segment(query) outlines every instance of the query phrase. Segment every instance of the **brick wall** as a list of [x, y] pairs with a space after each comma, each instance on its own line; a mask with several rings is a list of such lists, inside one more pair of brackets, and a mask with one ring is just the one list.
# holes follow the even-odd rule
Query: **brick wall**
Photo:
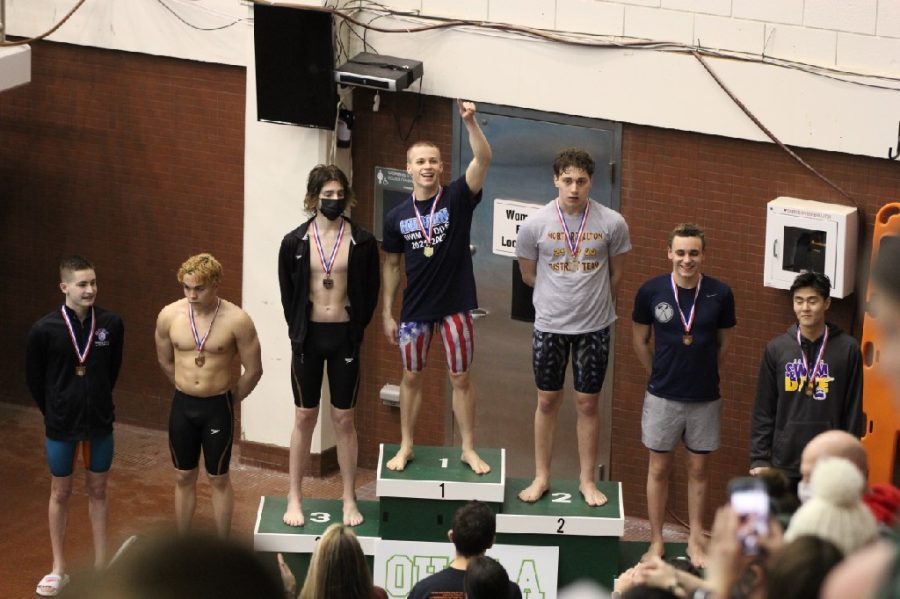
[[[724, 502], [727, 480], [746, 473], [750, 418], [758, 366], [766, 341], [783, 331], [794, 318], [786, 292], [762, 287], [765, 203], [781, 195], [839, 203], [847, 201], [772, 145], [626, 124], [623, 136], [622, 211], [629, 224], [634, 248], [628, 258], [626, 274], [620, 293], [613, 408], [612, 479], [624, 481], [628, 514], [644, 515], [647, 450], [640, 444], [640, 409], [647, 377], [632, 355], [630, 315], [636, 290], [647, 278], [671, 270], [665, 251], [668, 231], [679, 221], [693, 220], [705, 228], [709, 239], [704, 271], [729, 283], [736, 293], [738, 324], [722, 373], [723, 414], [722, 449], [711, 457], [710, 508]], [[354, 132], [354, 184], [360, 201], [353, 216], [366, 227], [372, 226], [372, 175], [374, 165], [403, 168], [405, 146], [397, 129], [405, 133], [419, 104], [414, 94], [382, 94], [381, 112], [371, 113], [372, 93], [359, 90], [355, 96], [357, 122]], [[377, 443], [399, 441], [399, 411], [372, 401], [383, 382], [399, 383], [400, 365], [396, 350], [383, 339], [379, 309], [368, 331], [363, 353], [364, 371], [359, 412], [361, 464], [372, 465], [377, 457]], [[900, 171], [889, 161], [799, 149], [803, 157], [850, 193], [861, 211], [863, 248], [870, 244], [873, 215], [884, 202], [900, 199]], [[442, 363], [433, 361], [416, 439], [420, 443], [445, 443], [445, 417], [449, 395]], [[452, 103], [445, 99], [425, 97], [423, 121], [414, 127], [409, 139], [428, 138], [437, 142], [445, 157], [450, 156]], [[860, 325], [856, 295], [832, 302], [830, 319], [859, 336]], [[686, 479], [683, 456], [679, 456], [669, 506], [681, 519], [686, 519]]]
[[24, 383], [24, 340], [31, 324], [60, 303], [56, 265], [61, 254], [82, 253], [98, 266], [99, 304], [122, 314], [126, 325], [125, 362], [116, 395], [119, 421], [164, 428], [172, 391], [156, 364], [153, 334], [155, 319], [161, 307], [182, 295], [174, 273], [187, 255], [210, 250], [226, 267], [221, 295], [237, 303], [241, 300], [245, 69], [45, 42], [33, 44], [32, 83], [0, 94], [0, 217], [4, 232], [1, 263], [6, 280], [0, 289], [0, 311], [4, 316], [0, 369], [0, 400], [30, 404]]
[[[614, 391], [612, 478], [624, 481], [626, 502], [630, 514], [645, 514], [646, 451], [640, 443], [641, 400], [647, 377], [632, 357], [630, 315], [636, 290], [650, 276], [672, 270], [666, 256], [666, 235], [678, 221], [695, 221], [706, 229], [708, 245], [703, 271], [730, 284], [735, 292], [738, 322], [731, 349], [721, 370], [723, 403], [722, 448], [711, 457], [710, 507], [724, 503], [727, 480], [747, 472], [750, 418], [759, 364], [766, 341], [784, 331], [794, 317], [787, 292], [763, 287], [763, 249], [765, 237], [765, 203], [781, 195], [859, 206], [861, 214], [861, 261], [868, 255], [875, 211], [887, 202], [900, 200], [900, 169], [890, 161], [798, 149], [801, 156], [853, 196], [847, 201], [773, 145], [661, 129], [626, 125], [623, 138], [622, 211], [630, 227], [634, 248], [629, 257], [619, 303], [620, 324], [616, 347], [618, 355]], [[829, 319], [859, 337], [861, 324], [859, 294], [832, 302]], [[686, 519], [686, 476], [681, 456], [669, 505], [681, 517]], [[856, 277], [865, 285], [865, 271]]]

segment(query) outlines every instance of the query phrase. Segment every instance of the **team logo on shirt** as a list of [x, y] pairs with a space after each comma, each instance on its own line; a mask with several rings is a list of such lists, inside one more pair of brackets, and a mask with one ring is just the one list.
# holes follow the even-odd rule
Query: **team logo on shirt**
[[[432, 226], [431, 221], [431, 214], [422, 214], [422, 223], [426, 230], [430, 227], [432, 228], [432, 238], [431, 245], [434, 246], [440, 245], [446, 238], [450, 222], [450, 217], [449, 212], [446, 207], [442, 207], [434, 215], [434, 222]], [[417, 219], [414, 217], [400, 221], [400, 232], [411, 245], [411, 250], [417, 250], [425, 247], [426, 243]]]
[[674, 310], [670, 304], [666, 302], [659, 302], [654, 308], [654, 315], [657, 321], [661, 323], [667, 323], [673, 318]]
[[94, 346], [97, 347], [108, 346], [110, 343], [110, 335], [107, 329], [103, 328], [99, 328], [95, 330], [94, 342]]
[[[799, 358], [785, 364], [784, 383], [786, 392], [795, 392], [805, 388], [808, 378], [808, 369]], [[830, 376], [829, 365], [823, 360], [818, 366], [813, 378], [814, 382], [814, 390], [813, 399], [821, 401], [826, 400], [829, 390], [829, 383], [835, 379]]]

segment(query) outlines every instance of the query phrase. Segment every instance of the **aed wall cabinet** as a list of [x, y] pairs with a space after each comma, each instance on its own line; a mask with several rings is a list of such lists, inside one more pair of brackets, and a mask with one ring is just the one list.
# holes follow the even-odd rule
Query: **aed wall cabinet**
[[784, 197], [780, 197], [769, 202], [767, 208], [764, 286], [788, 290], [798, 274], [808, 271], [814, 271], [826, 274], [832, 282], [831, 297], [842, 298], [854, 291], [858, 232], [858, 213], [855, 207]]

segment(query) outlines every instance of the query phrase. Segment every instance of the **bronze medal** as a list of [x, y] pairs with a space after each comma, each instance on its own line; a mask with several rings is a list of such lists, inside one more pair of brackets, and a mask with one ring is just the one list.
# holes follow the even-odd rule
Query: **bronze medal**
[[86, 375], [86, 366], [82, 365], [79, 365], [75, 367], [75, 372], [76, 376], [82, 377]]
[[195, 363], [198, 367], [202, 367], [205, 363], [205, 356], [201, 353], [195, 357]]
[[690, 346], [693, 342], [693, 336], [689, 334], [687, 334], [683, 336], [683, 344], [687, 346]]
[[330, 276], [326, 276], [323, 280], [323, 285], [325, 289], [332, 289], [334, 286], [334, 281]]
[[434, 253], [434, 250], [432, 246], [429, 245], [424, 248], [423, 252], [425, 257], [428, 258], [432, 257]]

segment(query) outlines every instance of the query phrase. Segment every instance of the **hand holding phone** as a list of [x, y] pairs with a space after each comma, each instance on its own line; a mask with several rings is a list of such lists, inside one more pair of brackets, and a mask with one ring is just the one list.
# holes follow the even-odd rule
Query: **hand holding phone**
[[769, 497], [764, 481], [760, 479], [751, 477], [733, 479], [729, 484], [730, 503], [732, 510], [738, 515], [738, 524], [737, 535], [744, 555], [757, 555], [760, 550], [760, 538], [768, 535], [769, 521]]

